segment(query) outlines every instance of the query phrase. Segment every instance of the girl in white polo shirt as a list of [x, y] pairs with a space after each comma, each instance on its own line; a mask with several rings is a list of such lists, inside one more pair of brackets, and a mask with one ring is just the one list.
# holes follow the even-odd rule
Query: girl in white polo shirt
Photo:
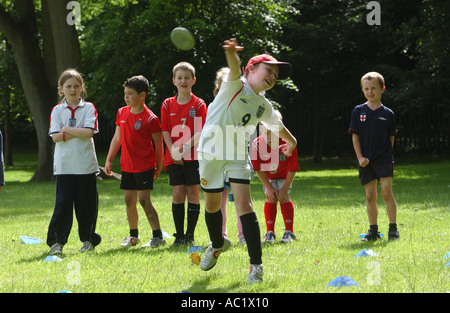
[[79, 72], [73, 69], [68, 69], [61, 74], [58, 85], [59, 94], [63, 97], [62, 102], [55, 106], [51, 113], [49, 133], [55, 143], [53, 172], [56, 178], [56, 197], [55, 206], [48, 230], [47, 243], [50, 247], [49, 254], [62, 254], [62, 248], [67, 242], [72, 227], [74, 207], [77, 220], [80, 240], [83, 244], [81, 252], [94, 250], [94, 247], [100, 243], [101, 237], [95, 232], [98, 210], [98, 194], [96, 178], [99, 169], [94, 146], [93, 135], [98, 132], [97, 111], [92, 103], [87, 102], [83, 99], [86, 95], [83, 78]]

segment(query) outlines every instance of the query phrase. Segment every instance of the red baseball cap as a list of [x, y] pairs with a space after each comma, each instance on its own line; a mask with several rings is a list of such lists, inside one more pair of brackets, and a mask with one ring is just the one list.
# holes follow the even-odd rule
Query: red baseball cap
[[250, 65], [255, 65], [260, 63], [273, 64], [278, 65], [279, 69], [279, 74], [278, 79], [282, 80], [288, 78], [293, 70], [290, 63], [277, 61], [275, 58], [267, 54], [262, 54], [251, 58], [248, 62], [247, 65], [243, 71], [244, 75], [246, 73], [249, 68]]

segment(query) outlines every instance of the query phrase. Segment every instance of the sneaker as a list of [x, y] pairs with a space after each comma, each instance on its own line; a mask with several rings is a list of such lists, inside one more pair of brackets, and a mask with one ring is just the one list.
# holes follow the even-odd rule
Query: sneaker
[[244, 245], [246, 244], [246, 241], [244, 237], [239, 237], [238, 240], [239, 244]]
[[381, 232], [371, 229], [369, 229], [362, 240], [363, 241], [367, 241], [371, 240], [376, 241], [376, 240], [381, 238], [380, 233]]
[[295, 233], [292, 232], [287, 230], [288, 231], [285, 231], [281, 240], [280, 241], [280, 242], [285, 243], [291, 242], [296, 240], [296, 236]]
[[84, 242], [83, 243], [82, 248], [79, 250], [80, 252], [93, 251], [95, 250], [95, 247], [93, 246], [91, 242], [87, 241], [86, 241]]
[[263, 281], [263, 270], [264, 266], [262, 264], [256, 265], [258, 264], [251, 264], [250, 267], [250, 271], [247, 282], [248, 284], [259, 283]]
[[185, 238], [185, 244], [187, 244], [191, 246], [195, 246], [195, 244], [194, 235], [189, 233], [186, 233]]
[[272, 243], [272, 245], [275, 241], [276, 236], [275, 235], [273, 231], [268, 231], [265, 235], [263, 241], [263, 243]]
[[51, 246], [49, 252], [47, 253], [53, 255], [57, 254], [61, 255], [62, 253], [63, 244], [59, 243], [56, 243]]
[[183, 235], [173, 234], [173, 235], [175, 238], [175, 240], [173, 244], [171, 245], [174, 247], [179, 247], [184, 245], [185, 243], [185, 236]]
[[230, 248], [231, 244], [231, 241], [226, 237], [224, 237], [224, 243], [222, 247], [217, 249], [213, 248], [211, 243], [208, 247], [205, 253], [203, 258], [202, 258], [200, 266], [203, 271], [207, 271], [211, 269], [216, 265], [218, 257], [219, 257], [221, 253], [226, 251]]
[[388, 234], [388, 240], [396, 240], [400, 239], [400, 235], [397, 229], [389, 229]]
[[155, 248], [159, 246], [165, 245], [166, 243], [165, 239], [161, 237], [152, 237], [150, 241], [146, 244], [141, 247], [148, 247]]
[[127, 237], [122, 240], [121, 246], [124, 247], [136, 246], [140, 241], [140, 239], [139, 238], [130, 236], [131, 237]]

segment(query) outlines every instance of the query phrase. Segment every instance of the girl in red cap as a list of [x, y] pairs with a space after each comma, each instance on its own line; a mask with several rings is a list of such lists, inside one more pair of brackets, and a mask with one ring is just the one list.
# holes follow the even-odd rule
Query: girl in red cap
[[279, 62], [274, 58], [268, 55], [259, 55], [250, 60], [244, 70], [244, 77], [241, 77], [239, 52], [244, 48], [238, 45], [237, 40], [233, 38], [225, 41], [223, 46], [229, 70], [229, 74], [223, 77], [223, 81], [219, 92], [209, 107], [204, 127], [201, 134], [198, 150], [200, 178], [205, 200], [205, 219], [211, 242], [201, 262], [201, 269], [205, 271], [212, 269], [216, 264], [219, 255], [230, 247], [231, 243], [229, 239], [222, 234], [222, 227], [221, 198], [224, 187], [224, 172], [231, 186], [234, 197], [235, 206], [241, 221], [244, 235], [250, 259], [250, 273], [247, 281], [249, 284], [262, 281], [263, 273], [260, 231], [259, 224], [252, 203], [250, 192], [250, 184], [251, 170], [248, 160], [248, 147], [250, 135], [254, 132], [259, 122], [263, 122], [273, 131], [287, 142], [281, 149], [289, 157], [297, 144], [296, 140], [276, 115], [270, 102], [263, 96], [263, 92], [274, 87], [277, 79], [285, 79], [290, 75], [291, 67], [289, 63]]

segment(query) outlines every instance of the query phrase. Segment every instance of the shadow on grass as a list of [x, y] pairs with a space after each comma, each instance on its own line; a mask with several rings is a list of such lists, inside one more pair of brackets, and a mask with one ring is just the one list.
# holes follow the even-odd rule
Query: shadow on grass
[[188, 289], [184, 290], [185, 292], [200, 293], [229, 293], [230, 291], [240, 287], [241, 283], [239, 282], [234, 282], [230, 285], [216, 288], [208, 288], [211, 282], [217, 279], [218, 274], [214, 273], [211, 275], [205, 276], [197, 279], [193, 281], [191, 285]]
[[378, 247], [384, 247], [391, 243], [396, 242], [394, 241], [390, 241], [384, 238], [376, 241], [362, 241], [362, 240], [351, 242], [346, 242], [338, 246], [341, 249], [351, 250], [364, 249], [372, 249]]
[[[41, 254], [31, 256], [27, 258], [23, 258], [18, 261], [21, 263], [30, 263], [39, 262], [43, 262], [46, 257], [49, 256], [47, 247]], [[60, 256], [63, 260], [64, 257], [64, 254]]]
[[130, 254], [151, 255], [155, 255], [165, 253], [187, 254], [189, 247], [185, 246], [181, 247], [174, 247], [169, 244], [164, 245], [166, 246], [154, 248], [137, 246], [138, 247], [121, 247], [121, 246], [114, 248], [109, 248], [106, 250], [94, 253], [100, 256], [114, 256], [118, 254]]

